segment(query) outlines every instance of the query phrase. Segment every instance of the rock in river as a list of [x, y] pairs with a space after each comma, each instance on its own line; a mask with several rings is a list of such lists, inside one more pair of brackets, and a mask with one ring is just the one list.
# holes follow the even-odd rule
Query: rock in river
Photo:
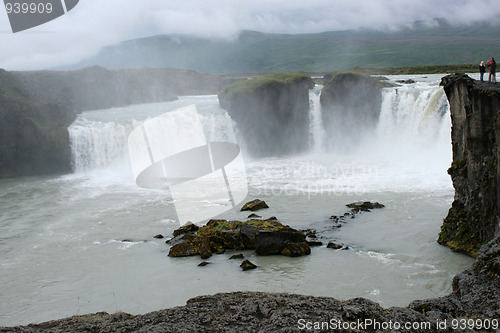
[[306, 255], [310, 254], [310, 248], [306, 241], [304, 234], [300, 231], [284, 225], [278, 221], [253, 219], [244, 222], [238, 221], [216, 220], [210, 220], [205, 226], [201, 227], [195, 232], [181, 233], [177, 230], [173, 233], [178, 235], [170, 241], [171, 247], [169, 252], [169, 256], [174, 257], [178, 257], [199, 255], [203, 258], [208, 258], [214, 253], [221, 253], [226, 249], [240, 250], [249, 249], [254, 249], [258, 255], [266, 255], [279, 254], [292, 257]]
[[265, 201], [258, 199], [256, 199], [249, 202], [245, 203], [241, 209], [241, 211], [255, 211], [266, 208], [270, 208], [269, 207], [265, 202]]

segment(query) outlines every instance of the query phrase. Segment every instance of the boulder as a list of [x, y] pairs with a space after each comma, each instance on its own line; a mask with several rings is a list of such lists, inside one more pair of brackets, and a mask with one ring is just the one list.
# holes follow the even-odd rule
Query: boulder
[[266, 255], [281, 254], [287, 256], [298, 256], [310, 254], [310, 248], [306, 241], [303, 233], [297, 230], [290, 228], [285, 228], [277, 232], [263, 231], [259, 232], [256, 238], [256, 246], [255, 250], [257, 255]]
[[185, 230], [184, 226], [173, 233], [178, 234], [170, 241], [171, 247], [169, 252], [169, 256], [176, 257], [199, 255], [203, 258], [208, 258], [214, 253], [221, 253], [227, 249], [239, 250], [248, 249], [254, 249], [258, 255], [262, 255], [281, 254], [287, 256], [297, 256], [310, 254], [310, 249], [302, 232], [289, 227], [282, 224], [278, 221], [270, 220], [250, 220], [243, 222], [239, 221], [213, 220], [209, 221], [206, 225], [201, 227], [195, 232], [181, 233]]
[[[240, 211], [255, 211], [266, 208], [269, 208], [265, 201], [259, 199], [255, 199], [244, 204], [241, 209]], [[275, 220], [277, 219], [275, 218], [274, 218]]]
[[257, 268], [259, 266], [257, 266], [248, 260], [246, 260], [242, 262], [240, 266], [241, 267], [243, 271], [245, 271]]

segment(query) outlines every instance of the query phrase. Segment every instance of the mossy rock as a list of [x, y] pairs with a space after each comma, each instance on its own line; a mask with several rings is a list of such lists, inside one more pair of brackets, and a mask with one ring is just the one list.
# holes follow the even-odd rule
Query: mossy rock
[[244, 260], [240, 265], [240, 266], [244, 272], [245, 271], [257, 268], [259, 266], [257, 266], [248, 260]]
[[185, 228], [178, 229], [173, 233], [178, 235], [173, 239], [172, 244], [175, 244], [170, 248], [169, 256], [176, 257], [199, 255], [203, 258], [208, 258], [214, 253], [221, 253], [228, 249], [236, 250], [255, 249], [257, 254], [261, 255], [280, 254], [288, 256], [297, 256], [310, 254], [310, 249], [302, 232], [284, 225], [278, 221], [274, 220], [262, 220], [254, 219], [243, 222], [234, 220], [225, 220], [215, 219], [209, 221], [206, 225], [201, 227], [195, 232], [185, 232]]
[[364, 202], [360, 202], [352, 203], [345, 205], [349, 208], [351, 208], [351, 212], [353, 213], [357, 213], [361, 211], [369, 212], [372, 209], [377, 209], [386, 207], [384, 205], [377, 202], [371, 203], [373, 202], [366, 201]]
[[256, 211], [262, 209], [269, 208], [265, 201], [259, 199], [255, 199], [244, 204], [241, 209], [240, 211]]
[[469, 222], [468, 215], [463, 205], [456, 202], [454, 202], [447, 216], [443, 221], [437, 242], [442, 245], [444, 245], [457, 252], [462, 252], [476, 258], [482, 245], [478, 236], [472, 225]]

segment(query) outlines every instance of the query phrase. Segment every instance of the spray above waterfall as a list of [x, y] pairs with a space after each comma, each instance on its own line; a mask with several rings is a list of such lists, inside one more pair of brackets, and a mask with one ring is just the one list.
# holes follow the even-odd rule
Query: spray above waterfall
[[[133, 179], [131, 168], [128, 164], [127, 137], [140, 121], [163, 114], [159, 110], [171, 110], [193, 103], [197, 105], [200, 120], [207, 140], [239, 144], [245, 160], [251, 187], [267, 187], [266, 182], [280, 188], [313, 188], [317, 182], [328, 183], [328, 187], [335, 191], [343, 188], [355, 190], [357, 186], [366, 190], [427, 188], [437, 184], [442, 188], [451, 188], [451, 183], [446, 171], [451, 162], [450, 120], [447, 102], [442, 89], [437, 83], [439, 79], [423, 78], [413, 84], [382, 89], [381, 101], [376, 120], [369, 123], [371, 129], [363, 131], [359, 124], [349, 130], [336, 117], [324, 117], [325, 112], [320, 103], [322, 86], [316, 86], [309, 91], [309, 111], [304, 120], [307, 125], [302, 139], [306, 148], [304, 152], [295, 155], [277, 156], [265, 159], [250, 159], [248, 154], [247, 145], [239, 127], [226, 111], [220, 108], [217, 96], [184, 97], [174, 102], [138, 105], [117, 110], [106, 110], [87, 112], [81, 115], [69, 129], [76, 173], [91, 174], [100, 169], [106, 169], [115, 174], [121, 174], [122, 179]], [[190, 130], [187, 122], [181, 130], [181, 132]], [[281, 131], [278, 126], [272, 131]], [[360, 140], [360, 133], [364, 135], [364, 139]]]

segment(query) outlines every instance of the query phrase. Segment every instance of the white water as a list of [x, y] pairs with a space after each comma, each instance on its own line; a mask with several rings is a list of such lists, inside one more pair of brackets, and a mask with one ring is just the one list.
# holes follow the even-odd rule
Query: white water
[[323, 86], [319, 85], [315, 85], [317, 86], [309, 91], [310, 117], [309, 116], [310, 125], [309, 136], [310, 148], [311, 152], [318, 153], [322, 151], [324, 143], [325, 134], [322, 121], [320, 100], [321, 92]]
[[[168, 236], [177, 226], [173, 202], [166, 191], [140, 189], [135, 185], [131, 173], [124, 139], [137, 122], [192, 103], [197, 105], [206, 135], [212, 140], [236, 142], [231, 119], [219, 108], [216, 96], [183, 97], [179, 101], [92, 112], [81, 115], [70, 129], [75, 157], [75, 174], [59, 177], [40, 177], [0, 180], [0, 258], [0, 325], [24, 324], [97, 311], [142, 313], [166, 307], [184, 304], [187, 299], [196, 295], [235, 290], [253, 290], [297, 293], [347, 298], [362, 296], [380, 302], [384, 306], [405, 306], [413, 299], [433, 297], [449, 293], [452, 277], [470, 265], [471, 260], [435, 243], [442, 220], [453, 201], [453, 189], [446, 171], [451, 162], [450, 121], [446, 103], [437, 76], [413, 77], [417, 84], [385, 89], [379, 124], [373, 137], [355, 150], [342, 154], [323, 151], [319, 103], [311, 108], [311, 153], [300, 156], [247, 161], [247, 172], [250, 189], [249, 200], [258, 197], [267, 201], [271, 208], [260, 212], [264, 217], [275, 216], [292, 227], [317, 229], [326, 242], [332, 239], [349, 245], [350, 251], [334, 251], [323, 247], [313, 248], [311, 255], [299, 258], [259, 257], [246, 250], [246, 257], [259, 266], [257, 270], [242, 273], [237, 263], [228, 259], [232, 252], [211, 257], [212, 265], [197, 268], [200, 258], [168, 258], [168, 245], [151, 237], [159, 232]], [[332, 230], [329, 216], [346, 213], [345, 204], [359, 200], [371, 200], [385, 204], [386, 208], [362, 214], [337, 230]], [[248, 215], [233, 209], [220, 217], [244, 219]], [[315, 94], [312, 103], [320, 96]]]

